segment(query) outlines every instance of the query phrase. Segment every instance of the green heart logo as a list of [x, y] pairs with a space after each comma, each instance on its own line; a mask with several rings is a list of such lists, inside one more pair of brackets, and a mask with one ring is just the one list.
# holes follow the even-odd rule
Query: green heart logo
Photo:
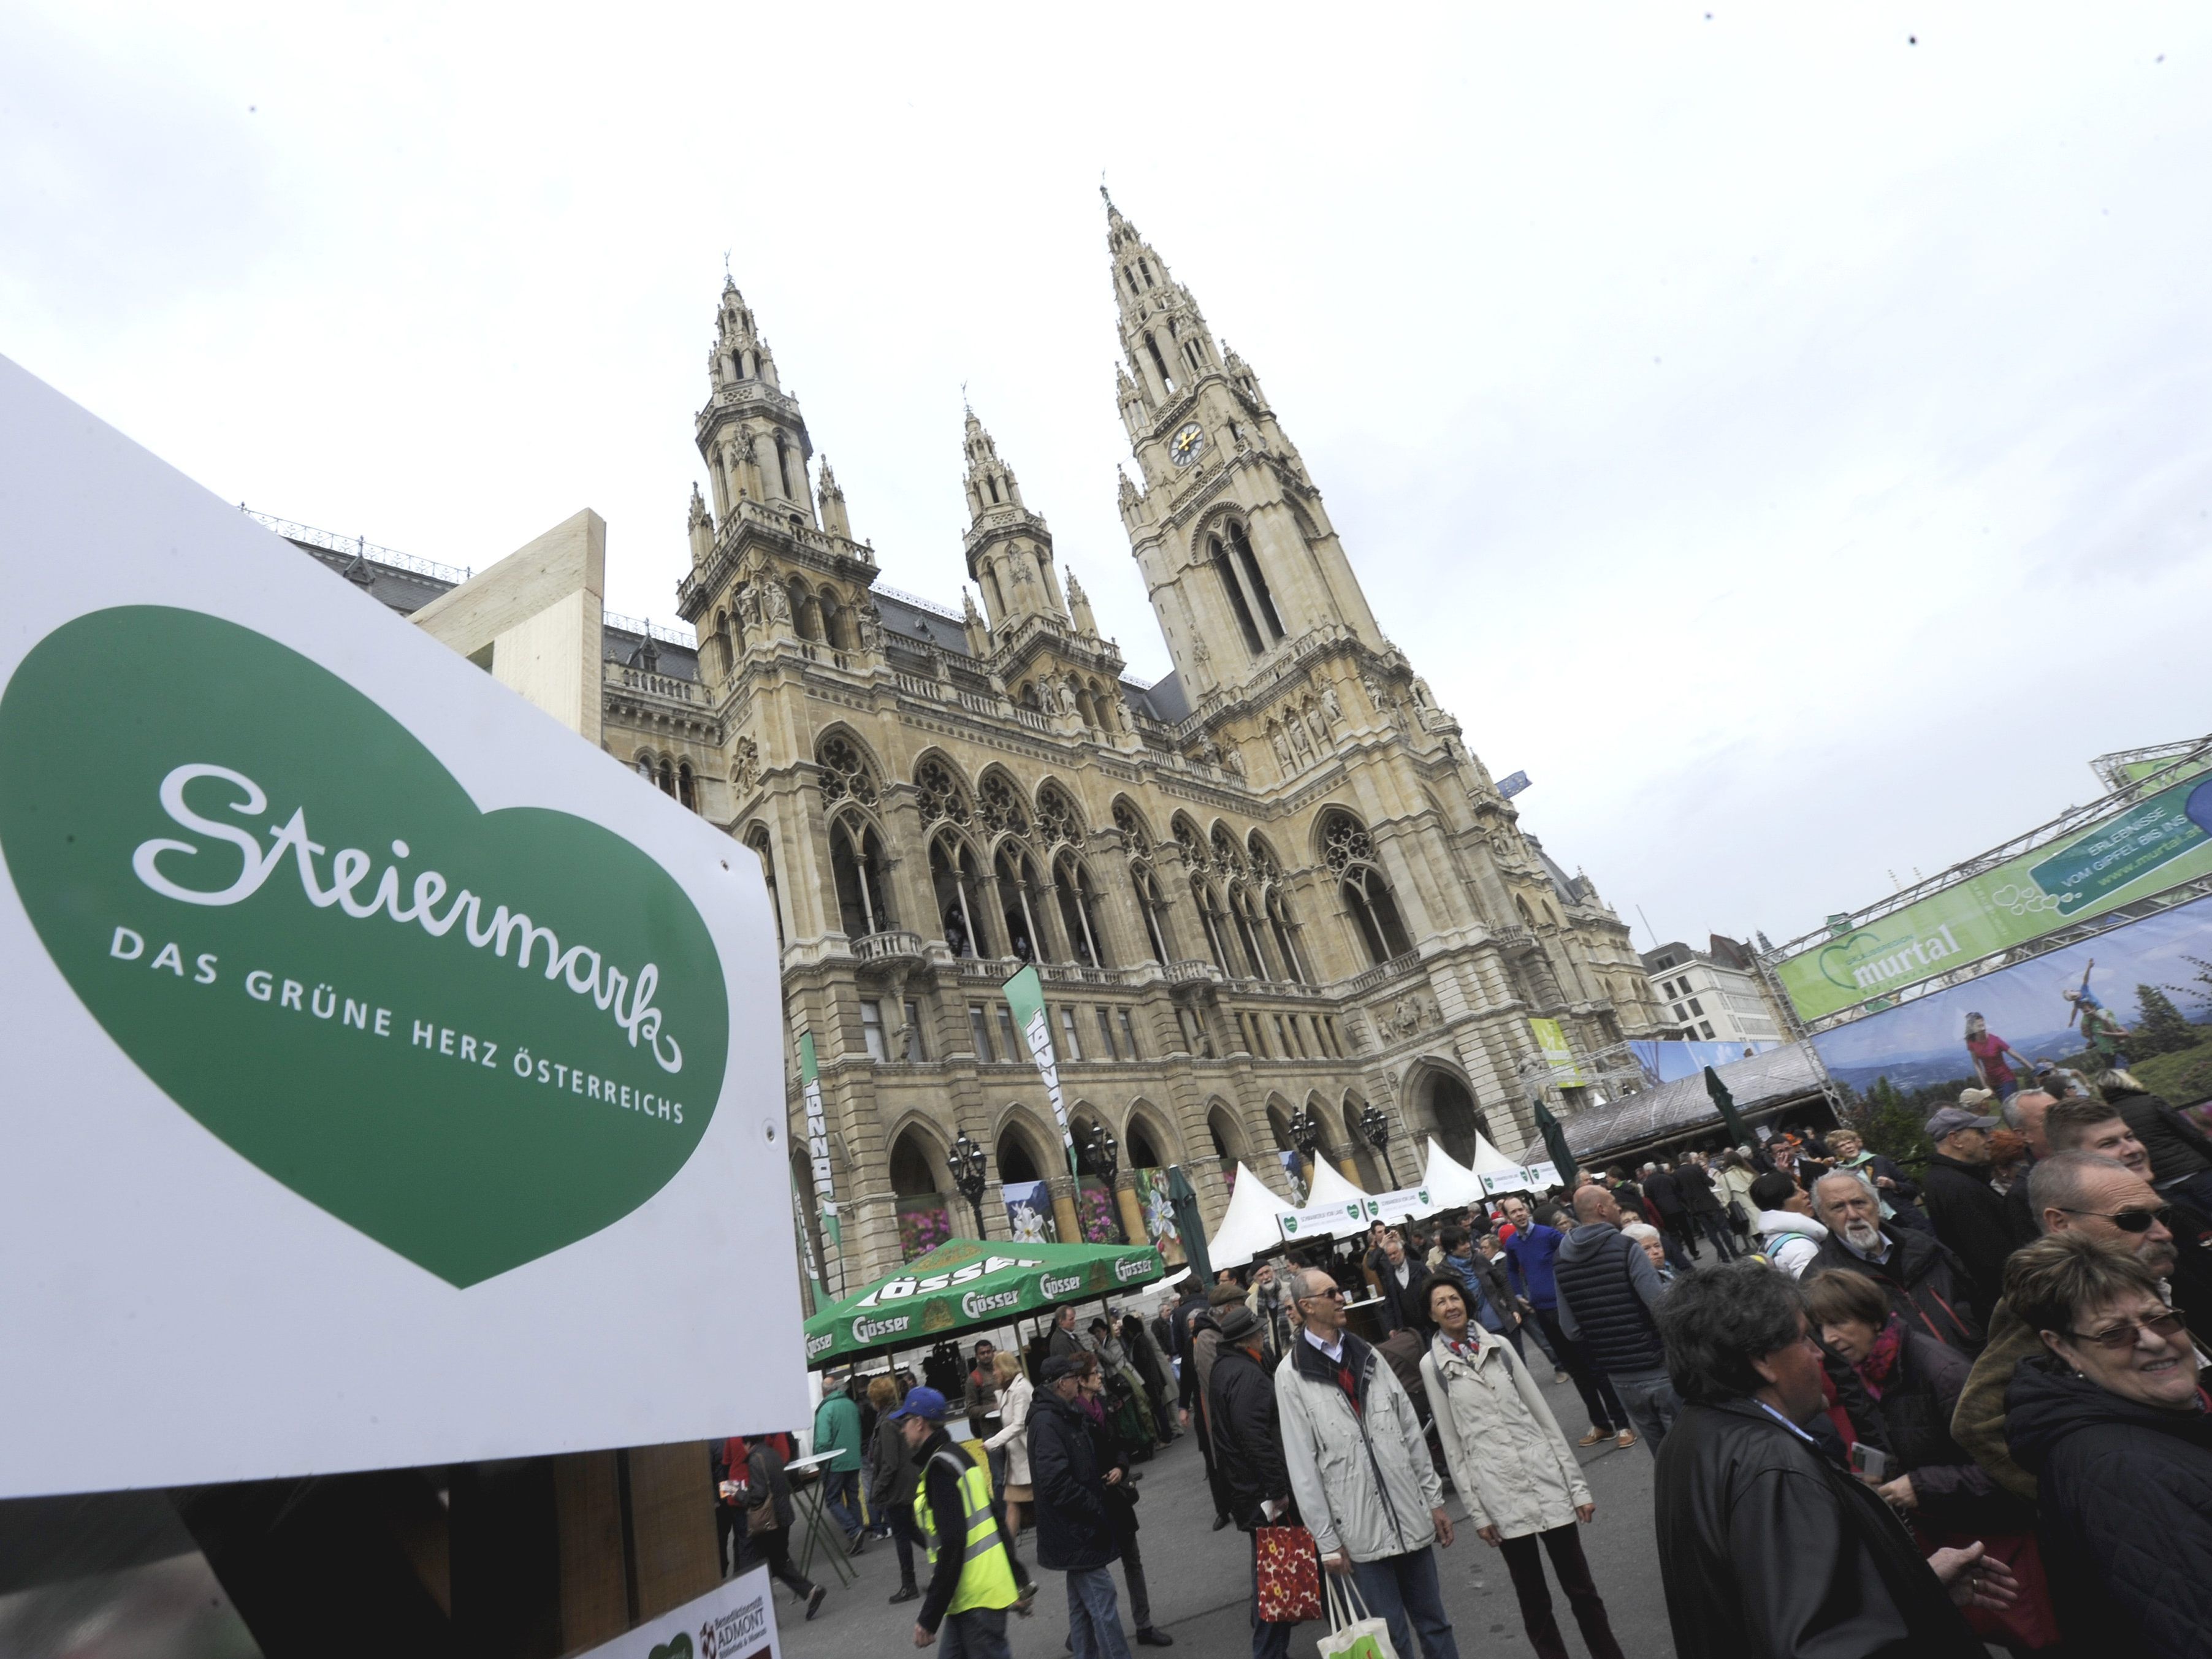
[[455, 1286], [465, 1287], [561, 1249], [622, 1219], [672, 1180], [704, 1134], [723, 1085], [728, 1040], [726, 984], [706, 926], [682, 887], [635, 846], [601, 826], [557, 811], [515, 806], [484, 814], [425, 746], [369, 698], [299, 653], [247, 629], [194, 611], [133, 605], [79, 617], [39, 642], [0, 694], [0, 853], [40, 939], [81, 1000], [145, 1074], [206, 1129], [291, 1191]]
[[647, 1659], [692, 1659], [693, 1647], [689, 1634], [679, 1632], [668, 1642], [656, 1645], [650, 1650]]

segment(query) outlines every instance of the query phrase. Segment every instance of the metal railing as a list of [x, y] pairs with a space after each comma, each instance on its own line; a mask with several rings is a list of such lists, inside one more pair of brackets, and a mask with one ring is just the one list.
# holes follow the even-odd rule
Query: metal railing
[[1401, 955], [1354, 975], [1346, 984], [1347, 994], [1357, 995], [1380, 985], [1418, 970], [1420, 961], [1419, 952], [1416, 950]]
[[473, 569], [447, 565], [366, 542], [365, 537], [345, 537], [278, 516], [253, 510], [241, 501], [240, 513], [289, 540], [312, 544], [456, 586], [470, 578]]
[[852, 941], [854, 954], [858, 960], [864, 963], [921, 957], [923, 953], [923, 943], [919, 934], [910, 931], [892, 929], [864, 935]]
[[680, 624], [663, 624], [603, 610], [603, 626], [643, 636], [647, 635], [695, 651], [698, 648], [696, 630], [688, 626]]

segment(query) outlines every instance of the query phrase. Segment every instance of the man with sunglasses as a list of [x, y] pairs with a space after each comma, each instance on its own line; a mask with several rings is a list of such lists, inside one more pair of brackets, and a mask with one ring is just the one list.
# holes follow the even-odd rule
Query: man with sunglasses
[[1328, 1572], [1352, 1576], [1368, 1609], [1385, 1620], [1399, 1659], [1415, 1659], [1414, 1634], [1425, 1659], [1458, 1659], [1452, 1626], [1444, 1609], [1433, 1545], [1449, 1546], [1454, 1539], [1439, 1481], [1415, 1407], [1388, 1364], [1373, 1348], [1344, 1327], [1344, 1293], [1326, 1271], [1301, 1268], [1294, 1286], [1304, 1328], [1275, 1371], [1274, 1384], [1284, 1457], [1292, 1495]]
[[[2184, 1267], [2172, 1226], [2172, 1211], [2145, 1177], [2116, 1159], [2080, 1151], [2063, 1151], [2037, 1164], [2029, 1178], [2029, 1204], [2045, 1236], [2075, 1233], [2124, 1247], [2160, 1281], [2166, 1298], [2201, 1330], [2212, 1317], [2212, 1275], [2196, 1260]], [[2007, 1445], [2005, 1393], [2021, 1359], [2043, 1352], [2039, 1336], [2002, 1300], [1992, 1313], [1987, 1346], [1971, 1372], [1953, 1419], [1953, 1437], [2001, 1484], [2031, 1501], [2036, 1495], [2035, 1478], [2014, 1462]]]

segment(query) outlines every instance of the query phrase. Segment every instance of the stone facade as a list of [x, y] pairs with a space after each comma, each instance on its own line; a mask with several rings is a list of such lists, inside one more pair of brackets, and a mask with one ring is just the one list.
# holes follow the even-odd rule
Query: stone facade
[[[1465, 1160], [1479, 1130], [1510, 1155], [1533, 1139], [1519, 1072], [1537, 1049], [1528, 1018], [1555, 1018], [1585, 1054], [1670, 1029], [1625, 927], [1589, 883], [1547, 858], [1405, 656], [1380, 632], [1319, 492], [1249, 366], [1217, 342], [1188, 291], [1109, 203], [1107, 239], [1123, 351], [1116, 392], [1136, 465], [1121, 482], [1121, 513], [1175, 666], [1154, 686], [1133, 684], [995, 442], [971, 412], [966, 422], [967, 567], [983, 602], [943, 609], [884, 586], [825, 459], [816, 470], [804, 417], [735, 284], [720, 294], [696, 435], [710, 484], [690, 503], [690, 568], [677, 593], [697, 644], [610, 623], [604, 668], [604, 744], [761, 855], [781, 924], [793, 1145], [804, 1148], [795, 1036], [815, 1039], [842, 1233], [832, 1279], [857, 1285], [937, 1232], [973, 1231], [946, 1158], [963, 1133], [988, 1152], [988, 1232], [1007, 1234], [1000, 1181], [1048, 1180], [1061, 1235], [1075, 1232], [1079, 1195], [1035, 1066], [1017, 1046], [998, 987], [1026, 961], [1041, 968], [1076, 1144], [1103, 1127], [1119, 1144], [1113, 1186], [1082, 1206], [1139, 1236], [1134, 1170], [1182, 1164], [1212, 1224], [1236, 1160], [1283, 1192], [1292, 1117], [1310, 1111], [1327, 1156], [1370, 1191], [1417, 1177], [1428, 1134]], [[1386, 1158], [1358, 1131], [1370, 1106], [1390, 1124]]]

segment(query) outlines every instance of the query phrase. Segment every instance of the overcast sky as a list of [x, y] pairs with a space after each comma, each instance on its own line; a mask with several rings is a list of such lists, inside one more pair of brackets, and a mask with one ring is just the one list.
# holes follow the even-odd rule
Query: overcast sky
[[149, 8], [18, 3], [0, 12], [0, 349], [228, 499], [447, 562], [482, 567], [585, 505], [610, 521], [610, 607], [670, 619], [725, 251], [890, 585], [958, 602], [962, 384], [1140, 678], [1169, 665], [1115, 514], [1115, 346], [1099, 176], [1261, 379], [1320, 486], [1379, 615], [1496, 774], [1528, 769], [1523, 822], [1652, 940], [1762, 928], [1778, 941], [2092, 797], [2091, 755], [2212, 730], [2205, 651], [2212, 568], [2212, 19], [2204, 7], [1745, 6], [1104, 9], [1073, 22], [1044, 8]]

